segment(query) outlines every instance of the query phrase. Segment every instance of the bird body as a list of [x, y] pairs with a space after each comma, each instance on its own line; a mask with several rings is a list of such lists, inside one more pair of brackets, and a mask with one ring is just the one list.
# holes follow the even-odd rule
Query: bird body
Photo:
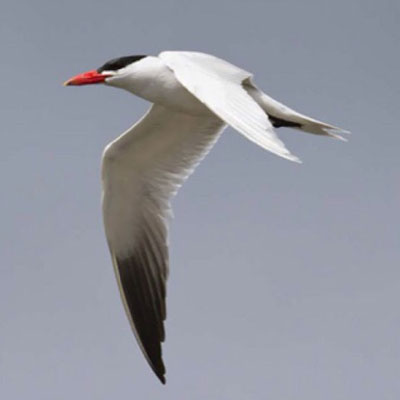
[[169, 264], [168, 253], [168, 220], [171, 214], [170, 201], [184, 182], [217, 141], [225, 127], [229, 125], [251, 141], [281, 157], [298, 162], [276, 135], [274, 128], [285, 126], [315, 134], [341, 138], [338, 134], [345, 131], [301, 114], [271, 98], [256, 87], [250, 73], [227, 62], [207, 54], [192, 52], [163, 52], [158, 57], [148, 56], [129, 56], [111, 60], [98, 69], [71, 78], [65, 85], [77, 85], [100, 83], [124, 89], [154, 104], [143, 118], [105, 148], [102, 161], [103, 205], [103, 217], [106, 235], [123, 303], [134, 334], [149, 364], [160, 380], [165, 384], [165, 369], [162, 358], [161, 343], [165, 340], [164, 323], [166, 316], [165, 296]]

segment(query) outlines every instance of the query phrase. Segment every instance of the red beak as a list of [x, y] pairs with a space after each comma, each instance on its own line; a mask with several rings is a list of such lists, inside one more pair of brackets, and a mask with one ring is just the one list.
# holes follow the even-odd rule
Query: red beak
[[64, 83], [64, 86], [79, 85], [83, 85], [100, 83], [104, 82], [107, 77], [111, 76], [112, 75], [103, 74], [96, 71], [98, 70], [91, 70], [80, 74], [79, 74], [71, 78]]

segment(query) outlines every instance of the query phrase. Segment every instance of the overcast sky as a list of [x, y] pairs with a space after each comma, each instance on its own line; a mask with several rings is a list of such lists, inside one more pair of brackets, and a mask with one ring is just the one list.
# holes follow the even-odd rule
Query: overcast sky
[[[340, 400], [345, 399], [392, 400], [400, 398], [399, 146], [400, 1], [396, 0], [303, 0], [239, 1], [117, 0], [21, 1], [2, 0], [0, 22], [1, 197], [0, 354], [0, 398], [10, 400], [132, 399], [171, 400]], [[167, 339], [164, 348], [168, 385], [162, 386], [152, 373], [135, 342], [121, 304], [103, 232], [100, 205], [100, 158], [103, 147], [142, 115], [149, 104], [123, 91], [105, 87], [64, 88], [61, 83], [74, 74], [98, 67], [111, 58], [130, 54], [155, 54], [166, 49], [203, 51], [224, 58], [254, 73], [256, 83], [270, 95], [300, 111], [354, 132], [347, 143], [282, 129], [279, 135], [304, 164], [290, 163], [260, 149], [229, 128], [174, 201], [175, 218], [171, 230], [171, 271], [168, 287]]]

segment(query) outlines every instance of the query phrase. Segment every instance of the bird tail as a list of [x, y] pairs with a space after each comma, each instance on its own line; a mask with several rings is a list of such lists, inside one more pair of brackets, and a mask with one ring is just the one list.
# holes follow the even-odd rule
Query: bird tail
[[313, 134], [333, 137], [344, 141], [348, 141], [341, 134], [349, 134], [350, 132], [329, 124], [322, 122], [299, 113], [272, 98], [261, 91], [251, 82], [245, 82], [244, 87], [249, 94], [267, 114], [271, 122], [274, 127], [289, 127], [301, 130]]

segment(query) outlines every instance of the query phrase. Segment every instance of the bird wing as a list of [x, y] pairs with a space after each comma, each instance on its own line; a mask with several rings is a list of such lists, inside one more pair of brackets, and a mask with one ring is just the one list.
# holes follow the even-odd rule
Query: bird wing
[[178, 113], [154, 104], [148, 113], [137, 123], [122, 135], [107, 146], [103, 154], [102, 169], [103, 191], [103, 215], [106, 234], [123, 303], [133, 331], [146, 358], [151, 367], [160, 380], [165, 383], [165, 369], [162, 359], [161, 343], [165, 337], [163, 322], [166, 318], [165, 287], [168, 272], [167, 221], [170, 211], [170, 200], [193, 170], [215, 143], [225, 124], [211, 113], [200, 117]]
[[292, 155], [275, 133], [272, 124], [263, 110], [244, 88], [243, 83], [251, 79], [251, 74], [227, 62], [206, 54], [190, 52], [169, 52], [162, 52], [159, 56], [173, 72], [182, 85], [225, 122], [253, 142], [277, 155], [290, 160], [299, 162], [298, 158]]

